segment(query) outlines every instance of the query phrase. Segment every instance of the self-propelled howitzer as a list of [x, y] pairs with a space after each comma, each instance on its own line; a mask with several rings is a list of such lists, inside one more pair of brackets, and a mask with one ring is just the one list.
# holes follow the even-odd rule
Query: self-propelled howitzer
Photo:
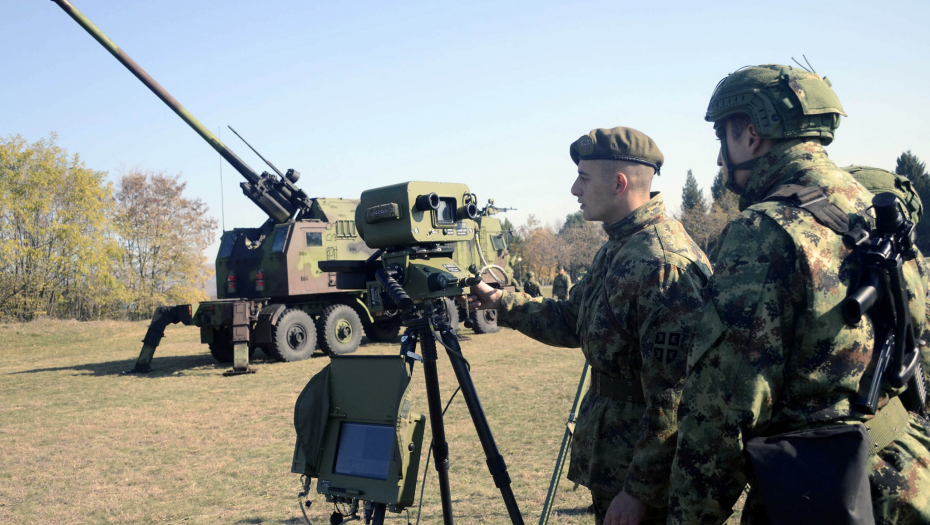
[[114, 43], [67, 0], [52, 0], [57, 4], [91, 35], [193, 129], [245, 178], [246, 182], [239, 183], [243, 193], [251, 200], [276, 223], [283, 223], [309, 211], [312, 201], [305, 192], [295, 185], [299, 174], [291, 169], [282, 177], [264, 171], [260, 176], [213, 134], [129, 56]]
[[[394, 340], [400, 328], [400, 317], [391, 311], [372, 313], [366, 306], [367, 290], [318, 267], [321, 260], [366, 260], [373, 252], [357, 233], [354, 218], [358, 200], [309, 197], [294, 184], [300, 175], [292, 169], [283, 174], [262, 157], [275, 173], [256, 174], [67, 0], [53, 0], [86, 30], [217, 151], [247, 180], [241, 184], [244, 194], [270, 217], [259, 228], [237, 228], [224, 232], [216, 260], [216, 300], [200, 302], [195, 313], [189, 305], [159, 307], [155, 313], [134, 371], [147, 372], [167, 325], [180, 322], [200, 327], [202, 343], [208, 344], [212, 355], [221, 363], [233, 363], [235, 372], [249, 371], [248, 360], [256, 349], [279, 361], [297, 361], [310, 357], [316, 347], [329, 354], [353, 352], [362, 341], [362, 332], [373, 342]], [[471, 240], [456, 251], [456, 262], [463, 268], [494, 263], [507, 269], [507, 238], [497, 218], [481, 224]], [[497, 330], [496, 319], [471, 319], [477, 333], [489, 333]], [[467, 319], [465, 311], [460, 318], [449, 299], [450, 325], [457, 326], [458, 318]]]

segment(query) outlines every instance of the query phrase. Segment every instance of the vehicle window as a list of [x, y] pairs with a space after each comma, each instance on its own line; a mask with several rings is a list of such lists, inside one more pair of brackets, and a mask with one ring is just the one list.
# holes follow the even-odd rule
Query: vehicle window
[[218, 257], [221, 258], [225, 258], [230, 256], [235, 245], [236, 240], [238, 235], [234, 233], [226, 235], [223, 239]]

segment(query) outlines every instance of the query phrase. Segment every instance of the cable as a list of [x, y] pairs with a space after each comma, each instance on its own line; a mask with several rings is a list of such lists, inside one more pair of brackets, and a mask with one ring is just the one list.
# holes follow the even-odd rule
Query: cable
[[[504, 269], [497, 265], [489, 265], [482, 251], [480, 242], [479, 231], [475, 230], [475, 240], [478, 253], [481, 261], [484, 266], [477, 274], [479, 276], [490, 268], [495, 268], [499, 269], [504, 277], [505, 281], [509, 280]], [[494, 279], [500, 284], [504, 285], [506, 282], [501, 281], [497, 276], [490, 272], [489, 272]]]
[[299, 505], [302, 513], [307, 524], [309, 525], [313, 525], [309, 519], [304, 507], [304, 503], [303, 501], [299, 501]]

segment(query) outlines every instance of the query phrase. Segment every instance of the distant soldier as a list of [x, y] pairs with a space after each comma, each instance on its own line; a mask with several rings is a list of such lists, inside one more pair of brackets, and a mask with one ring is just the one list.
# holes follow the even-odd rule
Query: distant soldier
[[[682, 397], [678, 446], [672, 472], [668, 523], [724, 524], [748, 482], [750, 488], [741, 523], [874, 523], [930, 523], [930, 431], [927, 420], [907, 410], [922, 410], [921, 403], [902, 403], [908, 391], [879, 379], [882, 390], [874, 414], [858, 400], [872, 386], [878, 355], [886, 340], [889, 309], [871, 310], [856, 323], [847, 322], [840, 305], [858, 288], [862, 266], [853, 247], [861, 232], [869, 230], [873, 194], [831, 161], [823, 147], [831, 143], [844, 111], [829, 83], [814, 73], [786, 66], [766, 65], [741, 69], [723, 78], [713, 94], [704, 119], [713, 123], [720, 142], [718, 161], [727, 179], [727, 187], [740, 196], [740, 215], [729, 222], [722, 235], [700, 323], [701, 330], [688, 359], [689, 370]], [[918, 338], [926, 340], [926, 277], [917, 257], [900, 257], [897, 262], [905, 277], [907, 309]]]
[[527, 274], [527, 279], [524, 283], [524, 292], [528, 294], [532, 297], [542, 297], [541, 288], [539, 282], [535, 278], [535, 272], [530, 270]]
[[596, 524], [665, 523], [670, 466], [674, 454], [677, 414], [689, 347], [698, 327], [692, 325], [692, 313], [698, 312], [702, 302], [702, 290], [710, 274], [708, 260], [678, 221], [667, 216], [661, 194], [650, 191], [652, 181], [665, 159], [652, 139], [635, 129], [619, 128], [594, 130], [571, 144], [570, 155], [579, 168], [571, 192], [578, 198], [585, 221], [601, 221], [609, 239], [599, 249], [586, 276], [571, 289], [567, 300], [532, 298], [526, 294], [498, 291], [483, 283], [471, 288], [470, 305], [499, 310], [499, 322], [549, 345], [581, 349], [592, 370], [592, 383], [580, 407], [572, 444], [568, 478], [591, 489]]
[[570, 277], [567, 275], [563, 266], [559, 266], [558, 273], [553, 280], [552, 293], [553, 298], [560, 300], [567, 300], [571, 283]]

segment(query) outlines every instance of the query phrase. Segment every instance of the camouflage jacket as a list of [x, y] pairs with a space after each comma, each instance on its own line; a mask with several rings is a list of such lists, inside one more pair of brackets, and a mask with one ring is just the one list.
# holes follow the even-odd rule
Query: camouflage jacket
[[553, 278], [552, 293], [553, 297], [567, 297], [571, 282], [567, 274], [558, 274]]
[[[574, 435], [568, 478], [597, 492], [618, 493], [623, 490], [654, 507], [666, 507], [670, 463], [673, 458], [677, 425], [676, 413], [685, 371], [686, 353], [695, 332], [689, 317], [700, 309], [702, 289], [710, 273], [709, 262], [678, 221], [667, 218], [662, 198], [655, 193], [652, 199], [624, 219], [604, 227], [610, 238], [598, 251], [588, 272], [570, 291], [569, 300], [533, 299], [525, 294], [507, 293], [503, 295], [499, 321], [551, 346], [581, 347], [593, 371], [642, 385], [646, 404], [616, 400], [589, 390], [581, 405]], [[622, 327], [624, 334], [615, 329], [609, 310]]]
[[530, 278], [532, 279], [527, 279], [524, 283], [524, 292], [528, 294], [532, 297], [539, 297], [542, 295], [539, 283], [534, 278]]
[[[843, 422], [864, 421], [869, 418], [851, 406], [872, 358], [876, 332], [868, 315], [855, 327], [844, 323], [840, 306], [857, 274], [858, 261], [837, 233], [818, 222], [810, 213], [782, 202], [760, 202], [780, 184], [821, 187], [830, 201], [849, 215], [851, 227], [863, 224], [873, 195], [832, 163], [819, 141], [788, 140], [780, 143], [755, 165], [741, 200], [741, 214], [728, 224], [722, 235], [700, 322], [701, 331], [688, 358], [688, 374], [679, 415], [681, 419], [677, 453], [672, 470], [669, 523], [724, 523], [749, 477], [742, 443], [752, 438]], [[926, 283], [914, 260], [904, 266], [915, 321], [924, 319]], [[751, 509], [761, 510], [759, 497], [752, 491], [742, 516], [751, 521]], [[887, 392], [878, 403], [883, 407], [889, 400]], [[862, 387], [867, 388], [871, 374], [870, 368]]]

